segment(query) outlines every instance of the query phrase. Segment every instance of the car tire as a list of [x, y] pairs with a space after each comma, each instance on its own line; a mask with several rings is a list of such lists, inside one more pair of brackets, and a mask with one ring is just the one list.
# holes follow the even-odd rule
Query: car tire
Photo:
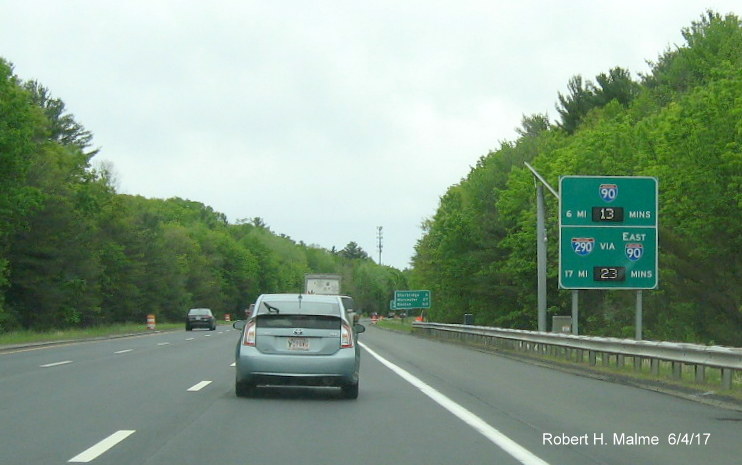
[[216, 329], [216, 325], [213, 325], [210, 329], [210, 331], [214, 331]]
[[343, 397], [347, 399], [357, 399], [359, 394], [359, 383], [352, 384], [341, 386]]
[[237, 397], [249, 397], [254, 393], [255, 389], [255, 385], [249, 383], [236, 381], [235, 384], [235, 393]]

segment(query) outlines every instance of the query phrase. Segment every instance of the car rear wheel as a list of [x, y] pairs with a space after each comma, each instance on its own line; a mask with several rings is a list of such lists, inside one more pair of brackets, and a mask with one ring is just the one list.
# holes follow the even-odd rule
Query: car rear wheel
[[346, 385], [341, 387], [342, 391], [343, 397], [347, 399], [357, 399], [359, 392], [359, 382], [354, 384]]
[[235, 390], [236, 396], [241, 397], [249, 397], [254, 393], [256, 385], [239, 381], [235, 383]]

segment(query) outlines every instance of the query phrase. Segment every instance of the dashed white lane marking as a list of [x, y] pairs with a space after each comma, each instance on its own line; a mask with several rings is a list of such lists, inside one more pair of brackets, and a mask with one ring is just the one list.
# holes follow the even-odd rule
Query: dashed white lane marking
[[195, 339], [196, 338], [191, 337], [189, 338], [187, 338], [186, 341], [191, 341]]
[[201, 381], [187, 390], [187, 391], [191, 392], [195, 392], [199, 391], [208, 385], [212, 383], [212, 381]]
[[236, 367], [236, 362], [232, 362], [234, 363], [230, 364], [230, 367]]
[[162, 342], [157, 344], [159, 346], [169, 345], [171, 343], [169, 342]]
[[131, 352], [134, 350], [132, 349], [124, 349], [126, 350], [122, 350], [114, 352], [116, 354], [121, 354]]
[[68, 462], [85, 463], [92, 461], [128, 437], [136, 431], [134, 430], [121, 430], [116, 432], [69, 460]]
[[45, 368], [58, 366], [67, 364], [74, 363], [70, 360], [66, 360], [68, 361], [63, 361], [40, 365], [40, 367]]
[[382, 357], [362, 343], [359, 343], [369, 354], [406, 381], [411, 384], [451, 413], [469, 425], [492, 442], [524, 465], [550, 465], [490, 425], [470, 411], [466, 409], [407, 371]]

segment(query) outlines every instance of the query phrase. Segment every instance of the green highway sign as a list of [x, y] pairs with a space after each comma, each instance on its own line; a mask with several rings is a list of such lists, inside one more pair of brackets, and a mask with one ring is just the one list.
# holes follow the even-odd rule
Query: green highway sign
[[658, 283], [657, 180], [651, 177], [625, 177], [565, 176], [560, 179], [560, 253], [559, 286], [566, 289], [655, 289]]
[[650, 177], [604, 177], [582, 176], [565, 176], [560, 179], [560, 226], [592, 226], [596, 227], [631, 226], [657, 227], [657, 179]]
[[404, 291], [396, 290], [394, 294], [394, 299], [392, 302], [393, 307], [397, 310], [408, 309], [413, 309], [430, 308], [431, 304], [430, 290], [406, 290]]
[[562, 234], [560, 245], [561, 268], [560, 277], [560, 286], [569, 289], [654, 289], [657, 285], [657, 239], [656, 228], [614, 228], [568, 227]]

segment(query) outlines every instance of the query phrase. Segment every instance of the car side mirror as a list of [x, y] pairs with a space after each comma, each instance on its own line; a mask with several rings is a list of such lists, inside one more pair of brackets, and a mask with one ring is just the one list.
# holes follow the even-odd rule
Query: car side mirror
[[366, 329], [364, 325], [359, 324], [355, 324], [354, 327], [355, 332], [357, 333], [361, 333], [365, 332]]
[[237, 320], [232, 325], [234, 329], [241, 330], [245, 327], [246, 321], [244, 320]]

